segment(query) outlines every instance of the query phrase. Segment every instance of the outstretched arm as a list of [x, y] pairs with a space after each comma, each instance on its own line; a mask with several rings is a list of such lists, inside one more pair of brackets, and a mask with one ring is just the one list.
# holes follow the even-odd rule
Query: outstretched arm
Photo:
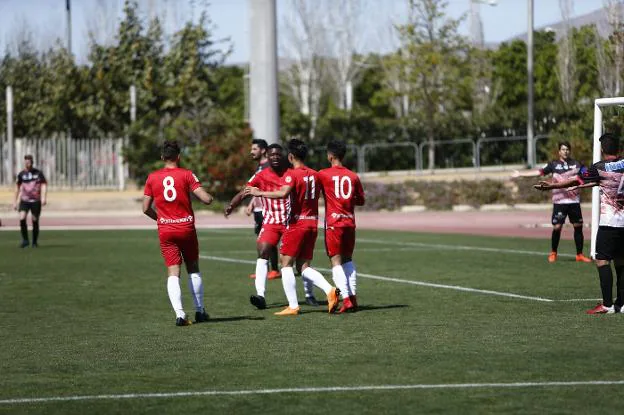
[[157, 215], [156, 211], [152, 208], [153, 197], [145, 195], [144, 194], [143, 205], [143, 213], [149, 217], [154, 220], [157, 220]]
[[204, 204], [206, 205], [210, 205], [213, 201], [213, 196], [208, 193], [203, 187], [199, 187], [193, 191], [194, 195]]
[[566, 188], [583, 184], [576, 176], [567, 180], [559, 182], [553, 183], [555, 182], [541, 181], [532, 187], [538, 190], [548, 190]]
[[233, 210], [239, 206], [246, 195], [245, 193], [245, 189], [242, 189], [241, 191], [234, 196], [224, 211], [224, 214], [226, 218], [231, 214]]
[[521, 172], [517, 170], [514, 170], [511, 175], [511, 178], [528, 177], [538, 177], [543, 175], [543, 171], [541, 170], [532, 170], [524, 172]]
[[245, 194], [247, 194], [259, 197], [274, 198], [283, 198], [289, 195], [293, 188], [293, 186], [283, 185], [280, 190], [272, 191], [261, 191], [255, 187], [246, 187], [244, 190]]

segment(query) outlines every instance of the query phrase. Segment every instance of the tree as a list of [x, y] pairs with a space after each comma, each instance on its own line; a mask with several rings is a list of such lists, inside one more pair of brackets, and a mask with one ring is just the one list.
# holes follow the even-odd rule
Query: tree
[[563, 24], [563, 33], [559, 36], [557, 62], [557, 73], [559, 81], [561, 94], [561, 98], [565, 106], [569, 107], [575, 103], [575, 95], [577, 87], [576, 64], [576, 51], [575, 44], [573, 40], [573, 34], [570, 25], [570, 18], [573, 12], [573, 0], [559, 0]]
[[409, 0], [409, 12], [414, 16], [412, 21], [396, 27], [403, 44], [405, 53], [395, 61], [409, 85], [409, 97], [416, 110], [415, 115], [424, 128], [428, 142], [428, 169], [434, 169], [435, 153], [434, 141], [443, 129], [444, 118], [453, 113], [462, 105], [458, 99], [457, 89], [462, 87], [461, 75], [462, 67], [467, 66], [466, 51], [466, 41], [457, 33], [460, 20], [449, 18], [444, 14], [447, 4], [444, 0]]

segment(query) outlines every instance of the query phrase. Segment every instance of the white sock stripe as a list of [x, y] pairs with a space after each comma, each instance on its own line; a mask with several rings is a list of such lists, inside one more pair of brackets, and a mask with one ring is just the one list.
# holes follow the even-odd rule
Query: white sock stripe
[[524, 388], [568, 387], [589, 386], [617, 386], [624, 385], [624, 380], [602, 381], [591, 381], [555, 381], [533, 382], [491, 383], [428, 384], [378, 385], [345, 386], [325, 387], [279, 388], [270, 389], [216, 390], [161, 393], [142, 393], [63, 396], [36, 398], [17, 398], [0, 400], [0, 405], [78, 401], [161, 398], [216, 396], [264, 395], [271, 394], [304, 393], [320, 393], [391, 390], [433, 390], [456, 389], [491, 389]]

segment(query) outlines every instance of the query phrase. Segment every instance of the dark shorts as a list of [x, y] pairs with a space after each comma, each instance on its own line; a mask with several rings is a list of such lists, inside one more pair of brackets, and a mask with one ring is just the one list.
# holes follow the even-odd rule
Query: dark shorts
[[263, 215], [261, 211], [257, 211], [259, 212], [254, 211], [253, 213], [255, 222], [254, 233], [258, 236], [263, 223]]
[[624, 228], [600, 226], [597, 233], [596, 244], [596, 260], [605, 260], [624, 259]]
[[583, 223], [582, 213], [580, 203], [572, 203], [568, 204], [553, 204], [552, 223], [554, 225], [563, 225], [568, 216], [570, 223]]
[[33, 216], [38, 217], [40, 216], [42, 207], [41, 202], [39, 201], [34, 202], [20, 201], [19, 208], [18, 206], [18, 211], [25, 211], [26, 213], [31, 212]]

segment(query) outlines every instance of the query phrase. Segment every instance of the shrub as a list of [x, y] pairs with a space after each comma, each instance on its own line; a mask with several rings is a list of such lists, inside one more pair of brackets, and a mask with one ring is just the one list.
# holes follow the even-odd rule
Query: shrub
[[388, 184], [373, 182], [367, 182], [363, 184], [366, 197], [366, 203], [362, 210], [380, 210], [384, 209], [389, 210], [397, 210], [406, 205], [413, 204], [405, 185], [401, 184]]

